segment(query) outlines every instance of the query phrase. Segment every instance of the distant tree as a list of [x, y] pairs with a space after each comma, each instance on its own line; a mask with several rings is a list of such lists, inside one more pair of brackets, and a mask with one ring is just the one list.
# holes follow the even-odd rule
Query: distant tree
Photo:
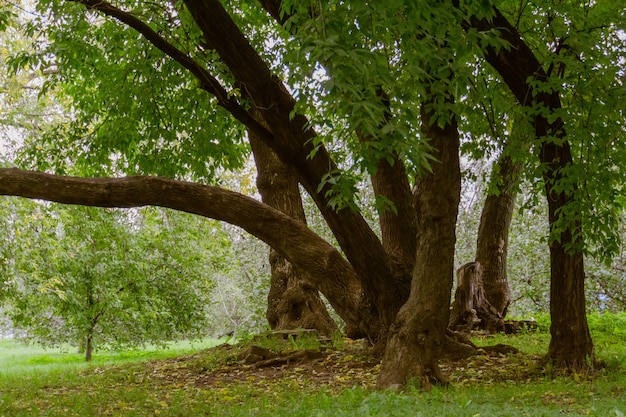
[[25, 211], [15, 213], [12, 224], [10, 245], [14, 264], [14, 275], [7, 277], [15, 289], [9, 300], [13, 308], [9, 311], [15, 327], [26, 330], [27, 338], [48, 345], [70, 343], [80, 346], [89, 362], [94, 348], [129, 346], [203, 336], [209, 327], [204, 310], [212, 289], [211, 250], [213, 244], [203, 232], [212, 230], [194, 221], [192, 226], [179, 214], [167, 214], [162, 211], [146, 210], [131, 217], [119, 211], [101, 209], [30, 204]]

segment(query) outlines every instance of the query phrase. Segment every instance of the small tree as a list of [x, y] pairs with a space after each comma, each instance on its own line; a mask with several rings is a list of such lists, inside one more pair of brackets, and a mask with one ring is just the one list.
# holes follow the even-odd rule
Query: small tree
[[[15, 306], [11, 313], [14, 325], [28, 330], [28, 338], [47, 345], [56, 345], [67, 342], [80, 345], [88, 362], [96, 345], [120, 347], [201, 335], [207, 324], [204, 307], [212, 286], [209, 262], [202, 258], [210, 255], [210, 243], [205, 236], [210, 236], [205, 227], [187, 227], [184, 236], [175, 224], [191, 220], [179, 214], [167, 214], [153, 209], [130, 214], [118, 211], [75, 207], [47, 206], [36, 204], [14, 218], [14, 235], [16, 274], [13, 278], [16, 289], [14, 296]], [[189, 246], [194, 246], [196, 250], [188, 252]]]

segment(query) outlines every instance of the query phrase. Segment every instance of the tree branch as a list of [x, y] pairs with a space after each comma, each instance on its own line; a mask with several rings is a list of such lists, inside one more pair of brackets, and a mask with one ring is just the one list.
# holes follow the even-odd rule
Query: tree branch
[[361, 292], [355, 272], [351, 266], [337, 250], [300, 222], [258, 201], [238, 193], [215, 187], [160, 177], [136, 176], [121, 178], [90, 178], [68, 177], [11, 168], [0, 168], [0, 195], [25, 197], [67, 204], [103, 207], [130, 208], [150, 205], [169, 208], [227, 222], [240, 227], [270, 245], [297, 267], [307, 271], [312, 284], [330, 300], [334, 300], [333, 307], [347, 323], [359, 323], [359, 312], [358, 297]]

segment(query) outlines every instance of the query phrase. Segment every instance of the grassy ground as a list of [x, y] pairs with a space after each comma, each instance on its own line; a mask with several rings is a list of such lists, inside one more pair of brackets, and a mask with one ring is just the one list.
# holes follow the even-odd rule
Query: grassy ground
[[[514, 336], [477, 337], [476, 343], [482, 345], [505, 343], [519, 348], [523, 353], [504, 355], [481, 355], [459, 362], [442, 364], [451, 381], [451, 386], [426, 392], [411, 388], [403, 393], [372, 391], [378, 367], [375, 360], [363, 354], [360, 342], [339, 342], [322, 348], [324, 354], [314, 360], [269, 366], [241, 363], [247, 346], [225, 346], [189, 353], [188, 346], [169, 351], [156, 350], [97, 356], [93, 364], [85, 365], [79, 355], [19, 346], [12, 342], [0, 342], [0, 416], [290, 416], [541, 416], [626, 416], [626, 315], [589, 317], [598, 356], [607, 366], [591, 375], [560, 376], [538, 366], [540, 354], [546, 352], [549, 339], [544, 322], [539, 332]], [[284, 353], [307, 347], [320, 348], [313, 342], [299, 346], [290, 341], [281, 343], [267, 340], [254, 342]]]

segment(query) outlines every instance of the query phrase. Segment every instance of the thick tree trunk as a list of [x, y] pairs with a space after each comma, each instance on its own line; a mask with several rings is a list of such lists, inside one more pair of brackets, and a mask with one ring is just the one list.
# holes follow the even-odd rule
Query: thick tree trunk
[[[532, 85], [538, 81], [547, 81], [548, 75], [535, 56], [516, 30], [498, 9], [494, 7], [494, 16], [491, 20], [471, 18], [468, 25], [480, 31], [499, 30], [502, 37], [511, 47], [497, 49], [489, 47], [484, 50], [485, 58], [498, 72], [522, 106], [543, 106], [543, 111], [533, 113], [533, 123], [538, 141], [539, 155], [549, 208], [551, 276], [550, 294], [551, 338], [547, 359], [570, 370], [575, 370], [585, 366], [587, 358], [593, 354], [593, 344], [589, 331], [585, 312], [584, 271], [583, 257], [580, 246], [580, 212], [576, 211], [575, 197], [576, 185], [572, 191], [566, 191], [567, 187], [556, 189], [565, 178], [567, 172], [573, 161], [563, 122], [560, 117], [552, 117], [561, 107], [559, 92], [534, 91]], [[552, 113], [549, 120], [546, 112]], [[569, 213], [568, 218], [564, 218], [565, 213]], [[562, 232], [555, 236], [558, 229]]]
[[501, 317], [505, 317], [510, 301], [510, 292], [507, 275], [508, 236], [515, 203], [516, 192], [515, 188], [519, 180], [520, 163], [515, 163], [507, 154], [506, 156], [506, 148], [494, 166], [491, 178], [491, 184], [490, 189], [496, 189], [498, 192], [488, 194], [484, 204], [479, 225], [477, 241], [476, 260], [482, 266], [482, 279], [486, 299]]
[[452, 121], [443, 128], [432, 122], [431, 115], [422, 108], [423, 131], [428, 138], [438, 161], [431, 164], [432, 172], [418, 179], [416, 186], [418, 225], [417, 255], [409, 299], [401, 308], [391, 328], [377, 383], [378, 388], [402, 387], [412, 378], [418, 378], [424, 388], [432, 383], [443, 381], [438, 362], [444, 353], [449, 315], [450, 298], [454, 272], [455, 229], [460, 197], [459, 140], [456, 122]]
[[[593, 360], [593, 344], [587, 323], [584, 283], [585, 276], [583, 255], [579, 248], [580, 242], [580, 220], [579, 214], [573, 219], [566, 219], [567, 227], [555, 236], [550, 236], [550, 254], [551, 270], [550, 293], [551, 339], [546, 360], [552, 362], [558, 367], [574, 373], [587, 368], [589, 364], [588, 360]], [[563, 180], [561, 168], [573, 163], [568, 142], [561, 145], [551, 142], [542, 144], [540, 155], [541, 162], [545, 164], [544, 179], [548, 200], [551, 234], [556, 233], [552, 228], [561, 227], [558, 222], [563, 220], [561, 211], [572, 203], [572, 197], [564, 192], [556, 192], [553, 186]], [[536, 128], [550, 132], [547, 125], [540, 125]], [[562, 132], [562, 127], [557, 132]]]
[[[351, 209], [335, 210], [329, 203], [330, 183], [320, 187], [326, 175], [335, 171], [337, 167], [324, 147], [313, 143], [316, 135], [305, 116], [294, 112], [295, 100], [278, 77], [273, 75], [269, 67], [249, 43], [219, 0], [195, 1], [185, 1], [188, 10], [202, 32], [205, 43], [216, 52], [235, 80], [243, 101], [239, 102], [239, 94], [231, 94], [200, 64], [168, 42], [149, 26], [132, 14], [119, 9], [109, 3], [95, 0], [75, 0], [90, 8], [110, 16], [135, 29], [157, 48], [178, 62], [199, 80], [201, 87], [215, 97], [218, 104], [224, 108], [268, 145], [285, 164], [293, 168], [299, 182], [312, 197], [333, 233], [360, 282], [359, 291], [343, 297], [358, 298], [364, 301], [360, 313], [362, 317], [360, 324], [371, 341], [378, 342], [395, 317], [396, 309], [389, 306], [399, 306], [407, 295], [404, 284], [411, 280], [405, 271], [398, 271], [383, 247], [382, 243], [360, 213]], [[341, 301], [328, 299], [334, 306]], [[250, 105], [253, 110], [247, 110], [245, 105]]]
[[486, 330], [491, 333], [504, 331], [504, 320], [495, 307], [494, 308], [486, 297], [482, 276], [483, 272], [480, 263], [476, 262], [471, 262], [464, 265], [457, 270], [457, 287], [454, 300], [451, 311], [449, 325], [450, 330], [462, 333], [468, 336], [473, 328], [476, 327]]
[[551, 325], [550, 329], [551, 337], [548, 352], [545, 359], [552, 362], [558, 367], [573, 372], [577, 372], [588, 367], [589, 361], [593, 361], [593, 342], [591, 338], [587, 322], [584, 289], [584, 270], [583, 255], [579, 253], [569, 254], [563, 251], [561, 245], [551, 245], [550, 250], [552, 280], [550, 287], [551, 294], [561, 294], [557, 297], [551, 297], [550, 306]]
[[[316, 289], [307, 281], [304, 272], [298, 270], [275, 250], [270, 248], [269, 258], [271, 269], [271, 276], [266, 317], [272, 330], [315, 329], [319, 336], [332, 337], [338, 329], [334, 321], [328, 312]], [[306, 221], [299, 188], [292, 171], [277, 158], [273, 151], [250, 131], [249, 138], [253, 152], [257, 169], [257, 187], [262, 197], [264, 203], [279, 210], [296, 220], [306, 225]], [[347, 333], [352, 334], [355, 330], [349, 328]]]

